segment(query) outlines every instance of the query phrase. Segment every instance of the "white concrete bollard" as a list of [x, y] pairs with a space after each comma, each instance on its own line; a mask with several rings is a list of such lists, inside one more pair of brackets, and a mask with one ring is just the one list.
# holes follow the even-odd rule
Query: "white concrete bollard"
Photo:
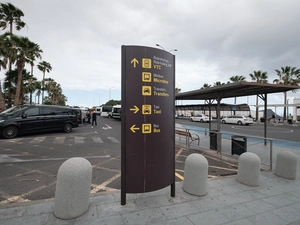
[[58, 171], [57, 181], [55, 194], [54, 207], [54, 215], [61, 219], [72, 219], [78, 217], [82, 215], [88, 210], [89, 206], [90, 192], [91, 188], [92, 172], [92, 166], [88, 160], [79, 157], [75, 157], [68, 160], [63, 163], [60, 167]]
[[276, 175], [283, 178], [294, 180], [296, 179], [297, 165], [297, 158], [295, 154], [289, 151], [283, 151], [278, 153], [276, 158], [275, 175]]
[[241, 183], [245, 184], [246, 185], [255, 187], [259, 186], [259, 181], [260, 171], [261, 161], [259, 157], [255, 154], [253, 153], [248, 152], [244, 153], [239, 157], [238, 166], [237, 180]]
[[207, 194], [207, 186], [208, 166], [208, 162], [206, 158], [202, 155], [200, 154], [194, 153], [190, 155], [186, 158], [184, 172], [183, 190], [188, 193], [194, 195], [199, 196], [203, 196]]

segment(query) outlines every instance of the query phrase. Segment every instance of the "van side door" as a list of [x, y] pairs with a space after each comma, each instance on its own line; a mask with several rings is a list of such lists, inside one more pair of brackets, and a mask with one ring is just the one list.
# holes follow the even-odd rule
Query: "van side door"
[[21, 130], [21, 132], [31, 132], [40, 130], [43, 124], [44, 120], [40, 115], [40, 111], [38, 107], [31, 107], [23, 111], [23, 113], [19, 115], [19, 118], [17, 118], [17, 123], [18, 123]]
[[51, 107], [47, 107], [47, 106], [45, 107], [41, 107], [40, 109], [40, 113], [41, 119], [42, 117], [44, 121], [42, 126], [44, 130], [48, 130], [55, 129], [56, 125], [55, 126], [56, 117], [54, 109]]

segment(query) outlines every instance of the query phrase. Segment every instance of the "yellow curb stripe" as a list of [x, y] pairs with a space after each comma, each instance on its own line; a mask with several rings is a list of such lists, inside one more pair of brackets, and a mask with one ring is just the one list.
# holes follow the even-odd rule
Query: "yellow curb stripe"
[[182, 180], [184, 180], [184, 177], [179, 174], [175, 172], [175, 176]]

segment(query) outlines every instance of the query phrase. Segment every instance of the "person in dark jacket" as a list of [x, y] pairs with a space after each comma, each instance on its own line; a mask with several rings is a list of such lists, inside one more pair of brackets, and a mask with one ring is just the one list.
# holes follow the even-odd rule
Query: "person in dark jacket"
[[91, 120], [90, 122], [91, 118], [91, 114], [89, 109], [86, 114], [88, 120], [88, 124], [91, 124]]
[[97, 115], [94, 110], [93, 112], [92, 110], [92, 126], [93, 126], [95, 122], [95, 126], [97, 126]]

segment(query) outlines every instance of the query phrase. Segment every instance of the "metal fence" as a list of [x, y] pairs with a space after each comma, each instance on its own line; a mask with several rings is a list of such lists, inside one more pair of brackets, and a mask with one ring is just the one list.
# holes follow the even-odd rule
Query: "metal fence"
[[195, 128], [185, 128], [181, 126], [175, 126], [175, 139], [177, 144], [189, 148], [216, 151], [217, 154], [217, 134], [221, 135], [221, 148], [219, 154], [229, 156], [236, 159], [244, 152], [250, 152], [254, 153], [260, 157], [263, 166], [264, 166], [272, 171], [273, 165], [273, 139], [269, 138], [265, 138], [257, 136], [243, 135], [236, 133], [217, 132], [216, 130], [210, 130], [210, 132], [208, 128], [203, 128], [199, 127]]

